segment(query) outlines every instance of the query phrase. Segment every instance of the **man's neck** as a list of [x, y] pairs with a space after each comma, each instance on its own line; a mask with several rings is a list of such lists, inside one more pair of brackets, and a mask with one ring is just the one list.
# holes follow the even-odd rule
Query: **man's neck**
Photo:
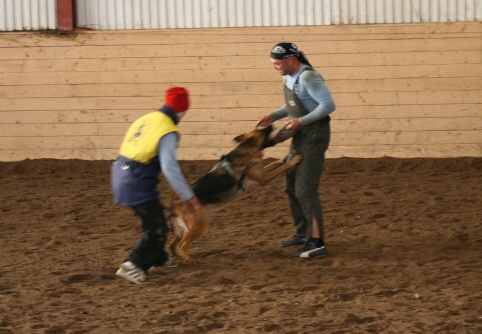
[[293, 76], [299, 69], [301, 64], [302, 63], [298, 62], [294, 64], [289, 74], [291, 76]]

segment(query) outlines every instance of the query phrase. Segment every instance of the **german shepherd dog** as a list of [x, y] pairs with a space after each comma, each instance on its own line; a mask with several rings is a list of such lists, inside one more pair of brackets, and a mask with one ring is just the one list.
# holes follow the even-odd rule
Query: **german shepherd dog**
[[203, 234], [207, 227], [208, 221], [206, 213], [214, 211], [246, 193], [251, 186], [256, 185], [265, 186], [275, 178], [300, 162], [302, 156], [298, 156], [286, 163], [284, 158], [265, 166], [262, 165], [263, 149], [276, 145], [279, 141], [272, 134], [274, 127], [270, 126], [263, 128], [257, 128], [250, 132], [235, 137], [234, 141], [238, 143], [237, 147], [221, 158], [220, 162], [192, 183], [192, 188], [204, 210], [195, 210], [179, 203], [173, 206], [170, 216], [174, 231], [172, 239], [169, 244], [169, 248], [173, 256], [180, 256], [186, 261], [191, 258], [187, 250], [189, 245]]

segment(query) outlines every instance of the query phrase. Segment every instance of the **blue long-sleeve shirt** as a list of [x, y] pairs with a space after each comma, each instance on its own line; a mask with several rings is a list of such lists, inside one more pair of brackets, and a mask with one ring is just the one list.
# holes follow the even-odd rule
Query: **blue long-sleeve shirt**
[[182, 173], [176, 157], [176, 151], [178, 140], [178, 135], [176, 132], [172, 132], [161, 137], [158, 147], [158, 154], [161, 170], [167, 181], [177, 194], [185, 201], [194, 196], [194, 194], [191, 188], [186, 181]]
[[[331, 94], [326, 85], [321, 75], [314, 71], [302, 71], [308, 66], [304, 64], [300, 64], [298, 71], [292, 75], [287, 75], [283, 76], [285, 82], [285, 86], [291, 90], [293, 90], [296, 81], [299, 76], [298, 84], [295, 89], [295, 93], [305, 108], [309, 113], [305, 116], [299, 118], [300, 124], [304, 126], [321, 119], [333, 112], [337, 108]], [[288, 112], [285, 103], [284, 105], [269, 115], [275, 121], [288, 116]]]

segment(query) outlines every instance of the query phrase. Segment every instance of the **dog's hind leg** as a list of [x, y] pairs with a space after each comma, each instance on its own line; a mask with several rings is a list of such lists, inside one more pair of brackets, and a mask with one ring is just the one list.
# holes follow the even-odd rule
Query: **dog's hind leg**
[[187, 250], [190, 244], [201, 235], [204, 230], [203, 224], [198, 224], [194, 216], [190, 216], [187, 221], [188, 222], [184, 221], [189, 225], [185, 225], [185, 229], [183, 234], [178, 243], [177, 242], [176, 252], [186, 261], [190, 260], [190, 256]]
[[191, 243], [202, 235], [207, 226], [207, 217], [204, 209], [195, 210], [189, 207], [182, 205], [180, 205], [175, 207], [174, 233], [175, 235], [169, 246], [173, 254], [178, 255], [187, 261], [191, 258], [187, 250], [187, 249]]
[[170, 242], [168, 246], [169, 249], [173, 257], [174, 256], [179, 256], [179, 254], [177, 252], [177, 247], [179, 243], [180, 239], [178, 235], [176, 234], [174, 234], [173, 237]]
[[173, 236], [168, 246], [173, 256], [178, 256], [180, 255], [178, 251], [179, 244], [182, 239], [184, 238], [188, 231], [187, 223], [186, 222], [183, 218], [184, 217], [177, 216], [174, 218], [173, 225]]
[[208, 222], [207, 217], [205, 212], [202, 208], [201, 210], [186, 212], [183, 213], [184, 230], [179, 242], [176, 248], [177, 253], [186, 261], [190, 260], [191, 258], [187, 250], [191, 243], [199, 238], [205, 231], [207, 227]]
[[191, 240], [185, 235], [180, 241], [177, 245], [176, 251], [185, 261], [189, 261], [191, 257], [187, 251], [187, 249], [189, 245], [191, 242]]

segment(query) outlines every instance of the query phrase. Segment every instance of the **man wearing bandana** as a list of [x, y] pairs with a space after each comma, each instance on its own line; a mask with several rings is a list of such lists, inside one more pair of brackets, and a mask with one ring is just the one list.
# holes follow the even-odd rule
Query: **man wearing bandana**
[[299, 250], [289, 255], [293, 257], [310, 258], [318, 258], [326, 256], [326, 248], [324, 238], [322, 207], [318, 194], [318, 188], [322, 173], [325, 155], [330, 139], [330, 115], [335, 109], [335, 103], [321, 75], [314, 70], [304, 54], [294, 43], [279, 43], [271, 49], [270, 60], [273, 66], [284, 78], [284, 88], [285, 104], [280, 108], [259, 120], [257, 125], [266, 126], [280, 119], [288, 117], [286, 129], [295, 131], [287, 157], [288, 161], [301, 154], [303, 161], [286, 172], [284, 185], [295, 230], [295, 234], [290, 238], [281, 242], [281, 246], [286, 247], [298, 245], [303, 245]]
[[140, 220], [143, 232], [137, 243], [116, 273], [118, 276], [137, 284], [145, 283], [148, 270], [152, 267], [165, 267], [170, 266], [170, 261], [167, 253], [164, 248], [166, 243], [168, 230], [164, 215], [164, 208], [159, 199], [159, 194], [157, 190], [159, 172], [162, 172], [169, 184], [183, 200], [185, 204], [197, 210], [202, 208], [197, 198], [183, 176], [176, 158], [177, 144], [179, 140], [177, 125], [185, 114], [189, 106], [188, 91], [182, 87], [171, 87], [165, 91], [165, 99], [164, 104], [159, 110], [146, 114], [135, 121], [128, 130], [121, 145], [118, 159], [111, 165], [111, 185], [114, 202], [119, 205], [131, 207]]

